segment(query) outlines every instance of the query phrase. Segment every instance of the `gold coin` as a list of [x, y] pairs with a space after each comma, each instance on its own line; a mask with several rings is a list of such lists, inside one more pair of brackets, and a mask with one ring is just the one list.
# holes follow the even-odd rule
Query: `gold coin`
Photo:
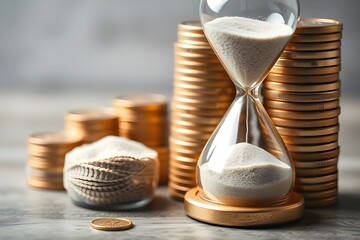
[[174, 92], [184, 91], [185, 92], [196, 92], [197, 95], [203, 94], [205, 95], [209, 95], [213, 94], [216, 95], [221, 91], [217, 89], [223, 89], [221, 90], [225, 92], [229, 92], [233, 93], [234, 91], [234, 86], [229, 83], [222, 83], [218, 85], [214, 84], [211, 86], [195, 84], [191, 84], [182, 82], [175, 81], [174, 84]]
[[30, 135], [28, 139], [28, 143], [31, 145], [50, 147], [54, 146], [55, 147], [69, 147], [76, 146], [81, 143], [82, 140], [81, 137], [74, 134], [63, 132], [44, 132], [40, 133], [35, 133]]
[[332, 165], [336, 165], [338, 162], [338, 157], [337, 157], [329, 159], [316, 161], [293, 161], [293, 163], [295, 167], [297, 170], [300, 169], [324, 168]]
[[168, 122], [166, 119], [166, 121], [164, 120], [163, 122], [155, 123], [147, 123], [145, 120], [143, 123], [139, 122], [119, 122], [119, 127], [122, 129], [133, 130], [141, 132], [141, 131], [145, 131], [154, 133], [160, 131], [160, 132], [166, 129], [167, 124], [168, 126]]
[[337, 164], [334, 165], [320, 168], [310, 168], [302, 169], [297, 168], [296, 171], [296, 176], [299, 177], [313, 177], [318, 176], [331, 174], [337, 172], [338, 168], [337, 169]]
[[275, 125], [280, 127], [299, 128], [314, 128], [329, 127], [335, 125], [339, 123], [339, 119], [338, 117], [326, 119], [316, 120], [293, 120], [285, 119], [281, 118], [271, 117], [272, 120]]
[[273, 73], [269, 73], [269, 74], [266, 79], [271, 81], [278, 82], [286, 83], [303, 84], [316, 84], [332, 82], [340, 80], [339, 79], [339, 74], [337, 71], [337, 73], [325, 75], [311, 75], [305, 76], [291, 75], [286, 75]]
[[182, 44], [197, 46], [204, 47], [208, 47], [210, 46], [205, 36], [200, 37], [199, 35], [194, 35], [190, 36], [189, 34], [178, 32], [177, 37], [177, 43]]
[[53, 169], [62, 168], [64, 164], [64, 156], [46, 157], [29, 155], [27, 159], [27, 162], [28, 166], [35, 168], [42, 169]]
[[170, 159], [171, 159], [170, 163], [172, 164], [173, 162], [182, 165], [186, 165], [190, 167], [191, 167], [192, 170], [194, 166], [196, 166], [199, 156], [201, 152], [198, 152], [196, 155], [192, 156], [186, 156], [176, 153], [177, 152], [172, 150], [174, 150], [173, 146], [170, 151]]
[[339, 90], [326, 92], [312, 93], [296, 93], [279, 91], [273, 90], [264, 89], [263, 88], [262, 93], [265, 99], [273, 100], [277, 101], [294, 102], [323, 102], [327, 101], [338, 100], [340, 96], [340, 92]]
[[47, 190], [64, 190], [64, 187], [62, 181], [60, 182], [56, 182], [54, 183], [47, 179], [44, 179], [33, 176], [30, 176], [28, 180], [27, 179], [28, 186], [32, 187], [33, 188]]
[[[52, 158], [55, 157], [64, 157], [66, 153], [70, 151], [77, 146], [65, 146], [67, 147], [61, 146], [55, 146], [51, 147], [40, 145], [36, 145], [28, 144], [28, 154], [33, 156], [44, 157]], [[79, 146], [80, 144], [76, 145]], [[82, 143], [84, 142], [83, 140]]]
[[[209, 80], [213, 80], [215, 79], [219, 80], [224, 79], [229, 79], [229, 77], [226, 72], [223, 71], [211, 72], [207, 70], [198, 70], [186, 68], [175, 67], [174, 70], [175, 76], [181, 76], [197, 78], [205, 78]], [[229, 84], [229, 82], [224, 81], [224, 82]]]
[[315, 208], [328, 207], [333, 205], [337, 203], [337, 195], [335, 196], [322, 199], [310, 200], [306, 200], [305, 203], [306, 208]]
[[200, 97], [207, 98], [217, 98], [218, 96], [233, 97], [235, 96], [235, 89], [233, 86], [229, 87], [215, 87], [209, 88], [211, 87], [199, 88], [200, 87], [195, 88], [192, 86], [185, 86], [186, 88], [180, 86], [179, 88], [175, 83], [173, 90], [174, 88], [174, 95], [178, 95], [180, 94], [188, 96], [196, 97], [196, 98]]
[[181, 172], [189, 174], [195, 174], [195, 170], [197, 165], [197, 159], [199, 158], [192, 158], [192, 162], [188, 161], [186, 162], [182, 160], [178, 160], [178, 158], [190, 158], [188, 157], [184, 157], [177, 155], [172, 155], [174, 156], [170, 157], [170, 163], [169, 161], [170, 168], [175, 170]]
[[178, 43], [174, 43], [174, 48], [176, 52], [183, 52], [199, 54], [211, 54], [209, 55], [215, 54], [213, 50], [210, 46], [202, 46], [187, 44]]
[[36, 178], [41, 179], [54, 183], [59, 183], [61, 184], [63, 180], [63, 168], [61, 167], [52, 168], [46, 169], [34, 168], [27, 166], [26, 170], [28, 175], [34, 177], [38, 177]]
[[196, 61], [189, 59], [183, 59], [175, 58], [175, 64], [180, 66], [181, 67], [200, 67], [200, 71], [201, 69], [205, 69], [211, 71], [225, 71], [224, 67], [218, 62], [213, 63], [209, 62], [201, 61]]
[[193, 100], [185, 98], [175, 97], [173, 97], [173, 104], [180, 105], [187, 105], [191, 107], [192, 108], [212, 109], [229, 109], [227, 108], [231, 105], [230, 104], [229, 102], [220, 102], [222, 101], [214, 102], [207, 102], [200, 100]]
[[178, 145], [174, 143], [170, 143], [173, 152], [183, 153], [194, 154], [200, 153], [202, 151], [203, 147], [199, 146], [186, 146]]
[[[198, 71], [205, 71], [211, 74], [213, 73], [216, 74], [221, 73], [225, 73], [224, 69], [221, 65], [215, 64], [217, 65], [201, 64], [192, 63], [188, 61], [187, 62], [183, 61], [175, 61], [174, 66], [175, 70], [180, 69], [186, 69]], [[180, 74], [179, 76], [181, 76]]]
[[91, 223], [91, 227], [98, 230], [107, 231], [114, 231], [125, 230], [129, 229], [133, 227], [133, 225], [131, 221], [127, 219], [115, 218], [102, 218], [94, 220]]
[[[171, 150], [173, 152], [181, 153], [184, 154], [184, 153], [191, 154], [199, 154], [202, 150], [203, 146], [202, 148], [201, 145], [206, 143], [207, 140], [204, 139], [204, 140], [193, 137], [194, 142], [200, 141], [198, 142], [200, 142], [199, 146], [182, 145], [172, 142], [170, 142]], [[179, 140], [184, 141], [188, 141], [181, 138], [175, 137]], [[191, 138], [187, 136], [185, 136], [188, 138]], [[170, 137], [174, 137], [173, 135]], [[209, 134], [210, 133], [206, 134], [209, 135]]]
[[339, 58], [341, 55], [341, 50], [339, 49], [334, 49], [336, 50], [322, 51], [309, 51], [305, 52], [299, 51], [285, 51], [281, 54], [280, 58], [284, 59], [301, 60], [309, 60], [324, 59]]
[[177, 183], [175, 183], [170, 180], [168, 184], [169, 188], [175, 189], [175, 190], [179, 191], [186, 192], [190, 189], [196, 186], [196, 183], [193, 183], [192, 186], [187, 186], [181, 185]]
[[136, 109], [144, 111], [160, 111], [164, 110], [164, 112], [167, 108], [167, 101], [165, 96], [157, 94], [145, 94], [141, 95], [127, 95], [119, 96], [115, 98], [113, 104], [115, 108], [118, 107]]
[[268, 108], [266, 109], [268, 113], [271, 117], [275, 117], [280, 118], [298, 120], [313, 120], [326, 119], [338, 117], [340, 114], [340, 107], [337, 107], [339, 108], [329, 110], [317, 111], [310, 112], [306, 111], [292, 111], [276, 109]]
[[[179, 161], [173, 158], [172, 158], [170, 162], [170, 170], [173, 174], [173, 172], [181, 173], [185, 174], [190, 177], [191, 176], [195, 176], [195, 173], [197, 165], [197, 159], [194, 159], [190, 166], [190, 162]], [[180, 175], [182, 174], [177, 174]]]
[[191, 32], [201, 34], [203, 34], [203, 30], [200, 21], [186, 21], [179, 24], [178, 25], [178, 31], [187, 32]]
[[172, 126], [175, 127], [183, 128], [191, 130], [198, 130], [208, 132], [213, 132], [217, 126], [217, 124], [211, 125], [206, 125], [198, 124], [186, 121], [176, 120], [178, 119], [173, 119], [172, 122]]
[[235, 90], [231, 91], [229, 91], [230, 94], [215, 95], [205, 95], [194, 92], [180, 91], [174, 90], [174, 94], [173, 97], [176, 98], [181, 98], [187, 101], [193, 101], [212, 102], [218, 102], [216, 101], [224, 102], [228, 102], [230, 106], [230, 104], [234, 99], [235, 94]]
[[340, 32], [336, 33], [324, 34], [311, 34], [307, 35], [303, 34], [294, 34], [291, 39], [290, 41], [293, 42], [305, 43], [306, 42], [329, 42], [338, 41], [342, 39], [342, 33]]
[[214, 52], [210, 53], [197, 53], [189, 52], [179, 51], [175, 49], [174, 54], [175, 54], [174, 59], [175, 61], [182, 60], [180, 61], [185, 61], [200, 62], [206, 64], [216, 64], [221, 65], [221, 63], [217, 57]]
[[183, 31], [178, 31], [177, 33], [178, 37], [178, 41], [180, 39], [187, 39], [197, 41], [203, 41], [207, 42], [207, 40], [204, 34], [204, 33], [189, 32]]
[[[201, 152], [200, 150], [194, 150], [184, 149], [178, 148], [180, 147], [171, 146], [171, 150], [170, 157], [171, 159], [175, 158], [173, 157], [174, 155], [184, 157], [190, 159], [197, 160]], [[190, 165], [190, 162], [189, 163]]]
[[336, 140], [335, 142], [323, 144], [315, 145], [297, 145], [287, 144], [287, 149], [291, 152], [315, 152], [326, 151], [334, 149], [338, 147], [338, 143]]
[[181, 171], [181, 169], [174, 167], [170, 167], [169, 170], [169, 175], [173, 175], [174, 177], [190, 181], [195, 181], [195, 168], [194, 170], [191, 174], [191, 172]]
[[313, 92], [325, 92], [338, 90], [340, 87], [341, 81], [331, 82], [333, 83], [315, 84], [292, 84], [276, 82], [269, 81], [265, 81], [263, 86], [267, 89], [270, 89], [279, 91], [290, 92], [308, 92], [306, 93]]
[[165, 105], [164, 108], [157, 110], [152, 111], [146, 110], [148, 111], [139, 110], [128, 108], [116, 108], [116, 111], [119, 115], [119, 121], [124, 121], [137, 122], [146, 120], [146, 122], [163, 121], [161, 120], [167, 119], [167, 109]]
[[196, 136], [203, 134], [201, 135], [206, 135], [207, 137], [211, 137], [209, 136], [214, 132], [210, 129], [208, 129], [208, 131], [195, 130], [191, 130], [186, 128], [175, 127], [173, 126], [169, 129], [171, 129], [171, 133], [175, 136], [179, 134], [181, 135], [182, 134], [187, 136], [191, 136], [198, 137]]
[[285, 49], [288, 51], [322, 51], [335, 50], [341, 48], [341, 41], [334, 41], [332, 42], [312, 43], [294, 43], [292, 42], [288, 43]]
[[291, 158], [295, 161], [317, 161], [329, 159], [333, 158], [338, 157], [340, 152], [340, 148], [338, 146], [338, 148], [328, 151], [319, 152], [313, 153], [290, 152]]
[[306, 75], [304, 76], [311, 75], [323, 75], [339, 73], [341, 71], [341, 67], [342, 66], [338, 65], [337, 66], [325, 67], [312, 67], [314, 68], [308, 67], [303, 67], [299, 68], [291, 67], [283, 67], [275, 66], [271, 69], [271, 73], [281, 74], [298, 75]]
[[73, 110], [68, 112], [66, 116], [66, 121], [73, 122], [86, 122], [89, 124], [106, 124], [106, 123], [110, 124], [117, 121], [118, 118], [114, 111], [110, 108], [101, 108], [97, 109], [91, 109]]
[[[188, 154], [190, 155], [183, 154], [177, 150], [175, 146], [171, 146], [170, 156], [170, 160], [169, 162], [171, 166], [180, 165], [177, 167], [183, 168], [189, 170], [193, 170], [196, 165], [202, 150], [202, 149], [193, 154]], [[185, 167], [180, 167], [183, 166]]]
[[106, 131], [110, 130], [111, 131], [115, 129], [117, 129], [118, 120], [114, 121], [115, 122], [105, 124], [97, 123], [97, 122], [89, 124], [84, 122], [80, 122], [66, 121], [65, 124], [65, 128], [66, 132], [76, 131], [82, 132], [101, 131]]
[[221, 98], [217, 99], [216, 97], [210, 98], [206, 98], [203, 96], [198, 98], [185, 96], [175, 93], [173, 97], [173, 99], [177, 102], [189, 105], [196, 105], [197, 104], [201, 106], [201, 104], [204, 104], [209, 106], [213, 105], [214, 106], [223, 105], [229, 107], [233, 99], [232, 96], [228, 96]]
[[320, 111], [333, 109], [338, 108], [340, 104], [339, 100], [335, 100], [326, 102], [308, 103], [294, 103], [288, 102], [274, 101], [266, 99], [265, 101], [264, 99], [264, 104], [265, 108], [271, 108], [284, 110], [297, 111]]
[[310, 128], [306, 129], [298, 128], [294, 128], [276, 127], [276, 128], [280, 134], [280, 135], [293, 136], [301, 137], [310, 136], [317, 136], [328, 135], [338, 133], [339, 129], [339, 125], [335, 125], [330, 127], [316, 128]]
[[[181, 74], [175, 73], [174, 76], [175, 83], [182, 84], [188, 84], [206, 86], [216, 86], [220, 87], [225, 86], [234, 87], [234, 85], [232, 81], [228, 77], [226, 78], [221, 77], [219, 78], [209, 78], [185, 76]], [[211, 73], [205, 70], [204, 70], [205, 72], [209, 73]], [[218, 73], [221, 73], [221, 71], [218, 71]]]
[[188, 180], [183, 178], [174, 176], [175, 175], [170, 174], [169, 177], [169, 181], [173, 184], [175, 184], [179, 186], [191, 188], [195, 186], [196, 186], [196, 181], [192, 180]]
[[313, 192], [301, 192], [301, 194], [307, 202], [309, 199], [310, 201], [314, 200], [318, 200], [331, 197], [337, 196], [338, 192], [338, 189], [336, 188], [332, 189], [326, 190], [325, 191]]
[[309, 68], [329, 67], [332, 66], [340, 65], [341, 61], [341, 59], [339, 58], [325, 59], [319, 60], [292, 60], [280, 58], [276, 61], [275, 66], [284, 67]]
[[338, 174], [337, 172], [332, 174], [320, 176], [314, 177], [296, 177], [295, 182], [297, 184], [319, 184], [334, 181], [338, 179]]
[[205, 39], [206, 40], [191, 38], [187, 38], [183, 36], [179, 36], [178, 34], [178, 39], [177, 43], [182, 44], [197, 46], [201, 46], [200, 47], [204, 46], [208, 47], [209, 45], [208, 41]]
[[295, 34], [328, 34], [341, 32], [343, 28], [343, 24], [341, 22], [334, 20], [329, 19], [313, 18], [301, 18], [296, 29]]
[[223, 117], [225, 113], [227, 110], [227, 108], [209, 109], [202, 108], [204, 109], [189, 106], [182, 104], [181, 105], [178, 103], [173, 103], [172, 108], [173, 106], [173, 113], [180, 113], [194, 115], [209, 117], [209, 118], [216, 117]]
[[332, 181], [318, 184], [303, 184], [299, 185], [295, 184], [294, 186], [294, 190], [296, 191], [303, 192], [303, 191], [308, 192], [312, 192], [325, 191], [325, 190], [337, 188], [338, 184], [337, 179]]
[[282, 138], [286, 144], [305, 145], [309, 145], [322, 144], [329, 143], [333, 142], [338, 141], [338, 134], [331, 134], [329, 135], [322, 136], [316, 137], [300, 137], [286, 136], [282, 136]]
[[177, 119], [183, 121], [191, 122], [195, 124], [202, 124], [206, 125], [207, 124], [218, 125], [221, 120], [223, 116], [212, 117], [200, 116], [196, 114], [189, 114], [180, 112], [173, 110], [172, 115], [172, 119]]

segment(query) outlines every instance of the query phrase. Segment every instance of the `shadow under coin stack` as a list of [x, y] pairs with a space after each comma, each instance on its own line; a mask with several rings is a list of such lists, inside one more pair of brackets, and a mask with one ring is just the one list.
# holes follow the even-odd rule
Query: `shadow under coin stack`
[[66, 132], [77, 134], [83, 138], [84, 143], [91, 143], [96, 141], [106, 136], [112, 135], [113, 136], [118, 136], [118, 118], [111, 108], [101, 108], [97, 109], [76, 110], [68, 112], [65, 118], [65, 126]]
[[34, 188], [53, 190], [63, 190], [63, 171], [65, 155], [67, 152], [82, 144], [82, 138], [76, 135], [58, 132], [60, 133], [44, 133], [32, 134], [28, 139], [28, 185]]
[[333, 20], [308, 18], [300, 20], [298, 27], [290, 42], [264, 82], [262, 91], [264, 99], [264, 105], [288, 148], [296, 171], [295, 190], [301, 193], [305, 200], [306, 207], [326, 207], [336, 203], [338, 190], [337, 186], [338, 180], [337, 166], [339, 153], [338, 139], [340, 106], [339, 102], [340, 92], [340, 85], [339, 74], [341, 66], [340, 50], [342, 34], [342, 23]]
[[182, 199], [187, 191], [196, 186], [195, 173], [197, 161], [204, 146], [220, 121], [234, 98], [235, 90], [234, 86], [209, 44], [203, 32], [200, 22], [185, 22], [178, 25], [178, 42], [174, 44], [175, 54], [174, 85], [174, 95], [172, 103], [172, 113], [170, 145], [170, 158], [169, 189], [171, 197]]
[[119, 136], [140, 142], [158, 152], [159, 168], [159, 184], [163, 184], [167, 182], [168, 178], [168, 161], [169, 157], [168, 138], [168, 120], [167, 101], [165, 96], [156, 94], [145, 94], [141, 95], [126, 95], [118, 97], [113, 101], [113, 106], [119, 118]]

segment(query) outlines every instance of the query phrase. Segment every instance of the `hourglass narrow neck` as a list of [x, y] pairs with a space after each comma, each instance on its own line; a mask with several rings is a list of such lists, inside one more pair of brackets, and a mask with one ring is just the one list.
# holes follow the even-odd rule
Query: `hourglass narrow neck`
[[244, 95], [248, 95], [254, 98], [254, 99], [258, 99], [259, 97], [259, 89], [261, 85], [259, 84], [258, 84], [254, 86], [254, 87], [246, 89], [235, 85], [236, 87], [236, 93], [237, 97], [244, 96]]

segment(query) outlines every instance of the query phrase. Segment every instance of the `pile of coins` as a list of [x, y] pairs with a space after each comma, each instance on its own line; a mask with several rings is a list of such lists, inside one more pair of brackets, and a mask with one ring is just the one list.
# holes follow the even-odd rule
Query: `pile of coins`
[[44, 133], [32, 134], [28, 139], [28, 185], [35, 188], [53, 190], [63, 190], [63, 171], [65, 155], [67, 152], [82, 144], [82, 138], [75, 135], [60, 132], [58, 133]]
[[118, 126], [119, 128], [119, 136], [127, 138], [142, 143], [158, 152], [159, 168], [159, 183], [162, 184], [166, 183], [168, 179], [168, 161], [169, 157], [168, 136], [168, 120], [167, 101], [165, 96], [154, 94], [144, 94], [142, 95], [134, 95], [120, 96], [113, 100], [113, 106], [119, 118]]
[[109, 135], [118, 136], [118, 118], [115, 113], [111, 109], [105, 108], [100, 108], [98, 109], [93, 109], [79, 110], [69, 111], [65, 118], [65, 126], [66, 132], [77, 134], [83, 138], [84, 143], [91, 143]]
[[340, 50], [343, 24], [337, 21], [325, 19], [313, 19], [301, 19], [292, 39], [264, 82], [262, 91], [264, 99], [264, 105], [288, 148], [296, 171], [295, 190], [301, 193], [304, 197], [307, 207], [323, 207], [333, 205], [337, 200], [337, 182], [338, 178], [337, 167], [339, 152], [338, 139], [340, 106], [339, 102], [340, 92], [340, 85], [339, 74], [341, 66]]
[[235, 92], [234, 86], [209, 44], [203, 32], [200, 22], [185, 22], [178, 25], [178, 42], [174, 44], [175, 56], [174, 83], [174, 95], [172, 103], [172, 119], [171, 123], [170, 152], [169, 189], [171, 197], [182, 199], [187, 191], [196, 186], [195, 176], [195, 172], [197, 161], [202, 150], [207, 141], [218, 124], [234, 98]]

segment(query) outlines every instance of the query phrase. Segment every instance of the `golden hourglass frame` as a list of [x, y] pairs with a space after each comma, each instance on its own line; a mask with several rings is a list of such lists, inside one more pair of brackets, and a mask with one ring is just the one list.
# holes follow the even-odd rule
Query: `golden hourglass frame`
[[259, 99], [258, 91], [261, 84], [289, 41], [296, 27], [299, 13], [298, 0], [202, 0], [200, 4], [200, 17], [205, 35], [236, 87], [237, 95], [224, 117], [206, 144], [198, 161], [197, 168], [197, 188], [191, 189], [185, 196], [185, 211], [190, 217], [207, 223], [230, 226], [262, 226], [286, 223], [298, 219], [303, 215], [304, 201], [301, 195], [292, 191], [294, 182], [294, 169], [285, 145], [267, 113]]

